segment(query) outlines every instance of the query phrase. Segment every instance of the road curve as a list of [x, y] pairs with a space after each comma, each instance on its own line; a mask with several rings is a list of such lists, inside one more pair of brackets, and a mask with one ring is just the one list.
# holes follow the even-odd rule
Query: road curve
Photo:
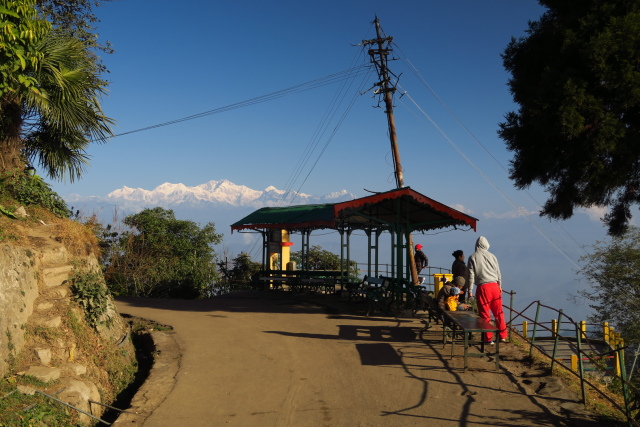
[[355, 315], [332, 313], [322, 306], [285, 296], [272, 297], [259, 293], [247, 293], [202, 300], [179, 300], [132, 298], [119, 298], [116, 304], [120, 313], [146, 318], [172, 326], [182, 354], [174, 386], [162, 402], [145, 421], [144, 426], [297, 426], [413, 426], [425, 423], [435, 426], [487, 425], [520, 426], [565, 425], [564, 418], [542, 404], [506, 371], [495, 371], [495, 363], [485, 358], [472, 359], [471, 369], [462, 373], [462, 357], [449, 358], [450, 347], [443, 350], [439, 333], [423, 331], [418, 319], [370, 318]]

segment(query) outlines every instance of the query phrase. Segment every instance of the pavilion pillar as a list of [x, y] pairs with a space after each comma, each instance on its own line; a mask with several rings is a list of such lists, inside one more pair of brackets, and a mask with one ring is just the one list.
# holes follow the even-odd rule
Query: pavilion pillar
[[[373, 229], [369, 228], [365, 230], [367, 237], [367, 243], [368, 247], [367, 254], [367, 276], [378, 277], [379, 273], [379, 238], [383, 230], [377, 229]], [[372, 272], [372, 265], [373, 267], [373, 275]], [[373, 257], [371, 256], [373, 251]]]
[[298, 268], [301, 270], [308, 270], [309, 252], [309, 242], [310, 238], [311, 230], [307, 229], [306, 230], [302, 230], [301, 235], [301, 266]]
[[290, 260], [290, 248], [291, 244], [288, 230], [281, 229], [279, 230], [273, 230], [269, 232], [268, 251], [268, 261], [270, 270], [282, 270], [286, 269], [287, 264]]
[[263, 231], [261, 232], [262, 240], [262, 270], [269, 270], [271, 269], [269, 265], [268, 256], [269, 243], [268, 242], [269, 232], [267, 231]]
[[349, 281], [350, 265], [350, 236], [353, 230], [341, 228], [339, 231], [341, 238], [340, 264], [341, 276], [341, 283], [343, 284]]

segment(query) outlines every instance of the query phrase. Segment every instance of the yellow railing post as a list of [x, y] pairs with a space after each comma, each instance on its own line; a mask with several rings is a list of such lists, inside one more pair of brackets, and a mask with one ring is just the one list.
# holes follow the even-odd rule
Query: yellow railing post
[[551, 326], [552, 332], [552, 336], [554, 337], [557, 335], [558, 331], [558, 323], [557, 319], [552, 319], [552, 328]]
[[609, 333], [610, 331], [609, 324], [608, 322], [604, 322], [603, 325], [603, 341], [606, 343], [610, 342], [609, 341]]
[[616, 333], [614, 327], [609, 326], [609, 340], [608, 342], [610, 346], [611, 346], [615, 345], [615, 341]]
[[571, 369], [575, 372], [579, 371], [578, 370], [578, 356], [574, 354], [572, 355], [571, 356]]
[[523, 336], [526, 340], [528, 337], [528, 323], [527, 321], [523, 321], [522, 324], [522, 330]]
[[587, 329], [587, 325], [586, 321], [580, 321], [579, 324], [579, 328], [581, 332], [581, 338], [585, 339], [587, 338], [586, 333]]

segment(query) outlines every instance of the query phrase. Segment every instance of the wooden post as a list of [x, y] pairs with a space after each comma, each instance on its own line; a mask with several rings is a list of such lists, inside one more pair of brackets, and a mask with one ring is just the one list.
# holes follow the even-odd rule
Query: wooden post
[[[383, 37], [379, 20], [376, 15], [374, 21], [377, 39], [363, 40], [363, 45], [377, 45], [377, 49], [369, 49], [369, 53], [381, 79], [377, 84], [378, 88], [377, 92], [383, 97], [387, 119], [389, 137], [390, 141], [396, 184], [396, 188], [405, 188], [403, 173], [403, 169], [401, 163], [394, 118], [392, 94], [397, 90], [390, 78], [387, 65], [388, 61], [388, 56], [391, 50], [388, 46], [393, 42], [393, 37]], [[415, 265], [413, 240], [411, 234], [411, 230], [408, 230], [406, 239], [407, 245], [407, 259], [408, 261], [413, 285], [419, 285], [418, 273]]]

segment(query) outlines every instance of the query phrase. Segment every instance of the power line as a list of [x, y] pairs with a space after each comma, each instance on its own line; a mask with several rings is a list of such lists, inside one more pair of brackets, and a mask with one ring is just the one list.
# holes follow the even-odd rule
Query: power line
[[565, 257], [570, 262], [580, 270], [581, 266], [575, 262], [572, 258], [552, 241], [536, 224], [532, 222], [528, 215], [524, 214], [511, 198], [505, 193], [479, 168], [432, 119], [416, 102], [406, 91], [404, 93], [418, 109], [423, 114], [442, 136], [458, 153], [464, 160], [480, 174], [482, 178], [494, 188], [514, 209], [517, 212], [553, 247]]
[[264, 95], [203, 112], [177, 119], [117, 134], [112, 137], [119, 137], [175, 124], [204, 117], [211, 115], [249, 106], [279, 98], [289, 95], [306, 91], [338, 82], [368, 73], [368, 68], [364, 66], [357, 67], [345, 70], [317, 79], [274, 92]]
[[[285, 184], [284, 193], [275, 206], [291, 205], [301, 192], [302, 188], [324, 154], [351, 109], [372, 71], [370, 66], [365, 65], [364, 60], [360, 59], [360, 65], [354, 66], [362, 52], [354, 56], [351, 67], [347, 70], [353, 70], [352, 74], [345, 77], [332, 98], [324, 114], [297, 162]], [[331, 133], [320, 150], [302, 182], [296, 191], [292, 190], [300, 178], [334, 119], [343, 105], [354, 81], [358, 76], [363, 76], [361, 83], [351, 98], [334, 127]], [[256, 237], [249, 246], [248, 253], [254, 258], [258, 253], [258, 241]], [[362, 74], [361, 70], [368, 70]]]
[[[422, 76], [420, 72], [406, 56], [398, 46], [394, 44], [398, 49], [402, 55], [401, 59], [409, 68], [419, 80], [445, 109], [471, 138], [475, 143], [481, 147], [506, 174], [510, 174], [504, 166], [487, 148], [468, 128], [461, 120], [437, 94], [426, 81]], [[562, 231], [562, 235], [569, 238], [571, 241], [583, 255], [587, 254], [585, 250], [567, 230], [558, 222], [552, 222], [552, 225]], [[528, 190], [524, 189], [522, 191], [530, 198], [538, 209], [542, 209], [542, 206]]]

